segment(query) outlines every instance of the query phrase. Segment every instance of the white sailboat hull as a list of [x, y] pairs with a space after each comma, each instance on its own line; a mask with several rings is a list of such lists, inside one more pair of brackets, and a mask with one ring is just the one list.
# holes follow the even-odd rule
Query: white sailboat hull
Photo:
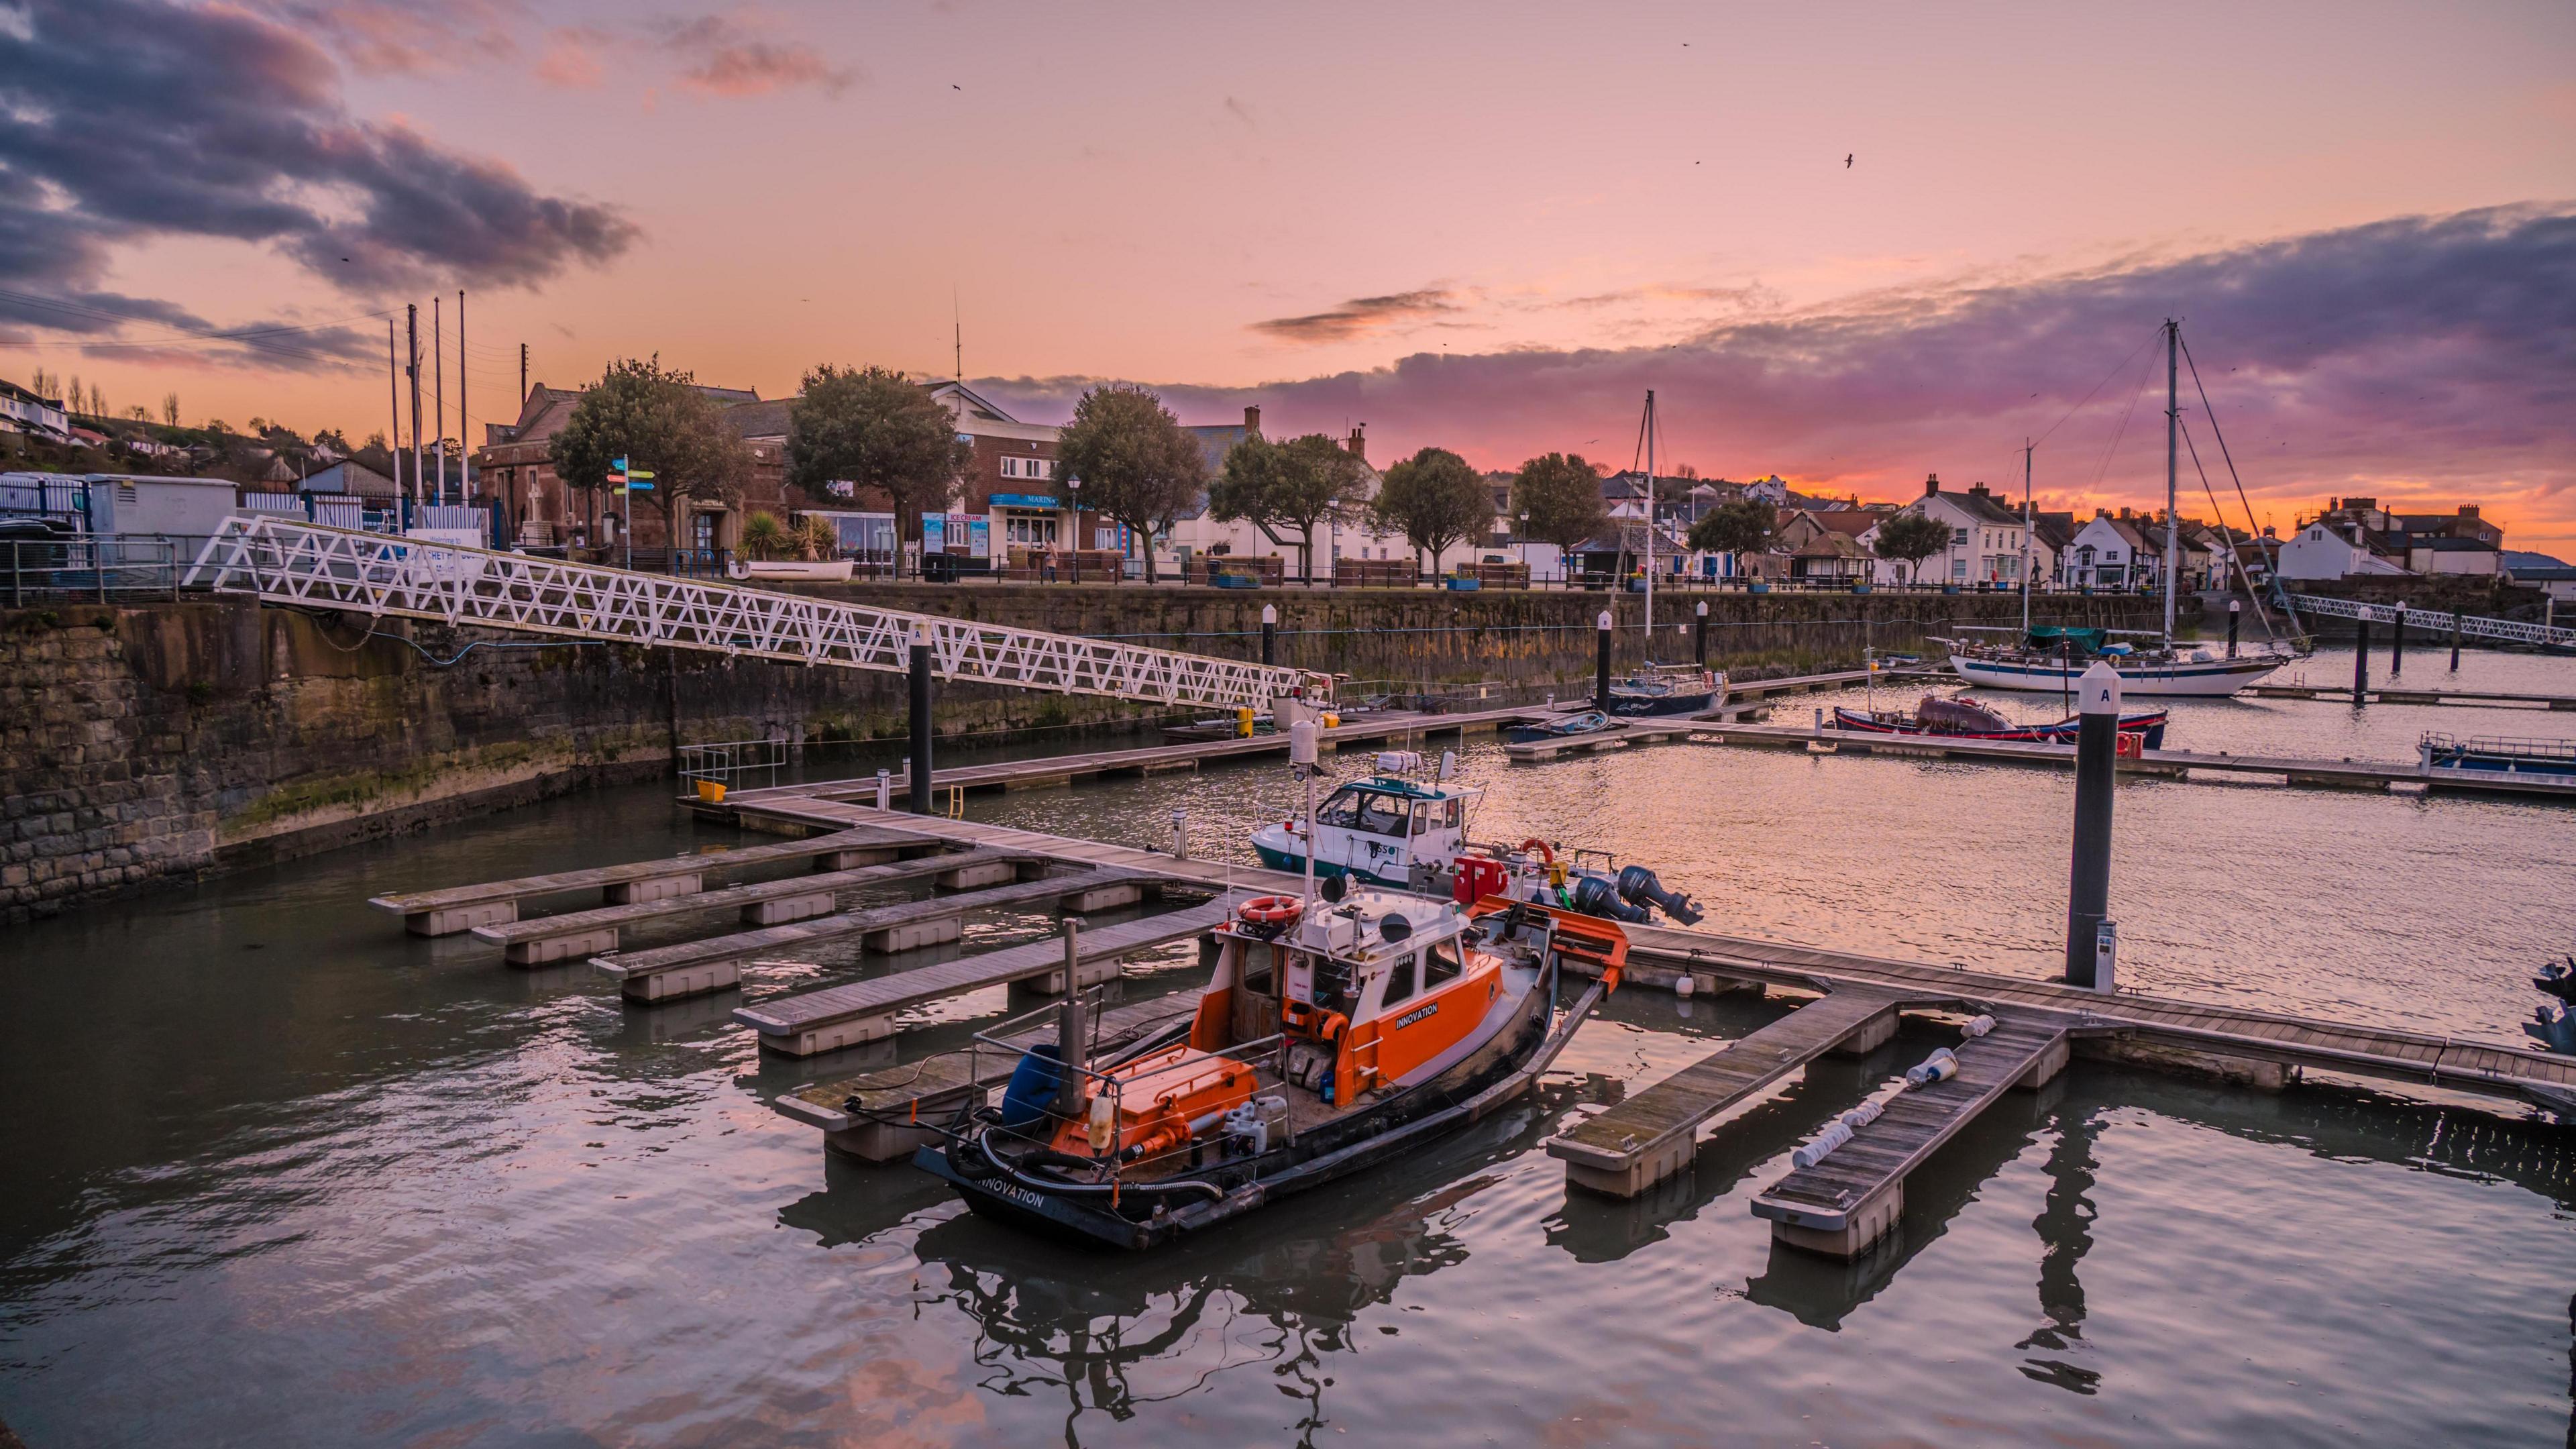
[[[2290, 662], [2277, 656], [2260, 655], [2205, 661], [2109, 661], [2121, 678], [2123, 696], [2228, 697], [2259, 681]], [[2052, 659], [2000, 659], [1953, 655], [1949, 664], [1962, 680], [1977, 687], [2053, 693], [2068, 692], [2094, 660], [2066, 662]]]

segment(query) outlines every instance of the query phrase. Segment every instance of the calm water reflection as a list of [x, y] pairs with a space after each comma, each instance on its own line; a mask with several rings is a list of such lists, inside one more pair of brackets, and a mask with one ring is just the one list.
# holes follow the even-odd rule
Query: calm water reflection
[[[1910, 1182], [1903, 1231], [1852, 1266], [1775, 1250], [1747, 1205], [1803, 1138], [1939, 1039], [1910, 1033], [1866, 1061], [1823, 1063], [1734, 1120], [1685, 1175], [1635, 1203], [1571, 1196], [1538, 1145], [1559, 1124], [1761, 1025], [1776, 1007], [1623, 993], [1522, 1108], [1394, 1169], [1263, 1213], [1232, 1234], [1143, 1260], [1056, 1249], [968, 1218], [926, 1177], [836, 1164], [762, 1098], [891, 1055], [766, 1063], [725, 1017], [732, 998], [636, 1012], [582, 971], [509, 972], [472, 944], [404, 939], [366, 893], [722, 845], [646, 789], [600, 794], [10, 932], [0, 986], [0, 1415], [35, 1444], [1341, 1444], [1372, 1435], [1415, 1443], [2559, 1443], [2569, 1431], [2572, 1163], [2556, 1126], [2321, 1087], [2268, 1098], [2090, 1065], [1986, 1115]], [[2576, 809], [2139, 782], [2122, 788], [2116, 901], [2132, 981], [2503, 1038], [2527, 1006], [2530, 959], [2576, 934], [2566, 892]], [[1525, 770], [1471, 750], [1491, 830], [1601, 841], [1680, 877], [1728, 928], [2044, 972], [2063, 892], [2065, 785], [2039, 772], [1679, 747]], [[1187, 807], [1203, 845], [1286, 801], [1274, 765], [977, 803], [986, 815], [1149, 842]], [[2542, 734], [2549, 716], [2282, 703], [2186, 707], [2178, 744], [2403, 757], [2419, 728]], [[753, 995], [849, 976], [848, 956], [820, 955], [754, 972]], [[943, 1009], [902, 1053], [954, 1044], [1000, 992]], [[987, 942], [1037, 934], [1040, 918], [978, 921]], [[1171, 989], [1180, 952], [1124, 989]], [[2562, 666], [2470, 656], [2499, 675]]]

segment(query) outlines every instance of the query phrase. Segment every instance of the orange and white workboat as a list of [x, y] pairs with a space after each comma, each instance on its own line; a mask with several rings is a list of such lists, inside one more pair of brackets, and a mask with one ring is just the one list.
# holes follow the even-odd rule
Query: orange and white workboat
[[1214, 974], [1191, 1015], [1101, 1061], [1085, 1061], [1083, 1008], [1069, 1002], [1058, 1041], [1022, 1054], [999, 1107], [975, 1107], [949, 1126], [945, 1144], [921, 1148], [915, 1164], [954, 1184], [976, 1211], [1024, 1225], [1138, 1249], [1239, 1216], [1279, 1197], [1362, 1170], [1480, 1118], [1520, 1094], [1543, 1072], [1602, 993], [1616, 987], [1628, 944], [1616, 922], [1496, 895], [1465, 905], [1330, 881], [1323, 898], [1263, 897], [1245, 902], [1217, 929]]

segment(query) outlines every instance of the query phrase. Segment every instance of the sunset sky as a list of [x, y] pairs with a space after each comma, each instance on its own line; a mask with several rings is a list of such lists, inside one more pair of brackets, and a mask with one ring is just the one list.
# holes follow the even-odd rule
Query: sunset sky
[[[2033, 435], [2042, 506], [2160, 502], [2162, 371], [2147, 345], [2164, 316], [2179, 315], [2259, 517], [2282, 526], [2332, 493], [2486, 505], [2518, 546], [2576, 556], [2576, 5], [1920, 6], [695, 6], [369, 0], [35, 0], [0, 10], [0, 377], [76, 373], [120, 410], [177, 392], [184, 416], [381, 432], [388, 416], [385, 314], [468, 289], [475, 426], [514, 415], [520, 343], [539, 382], [573, 386], [632, 353], [778, 397], [827, 360], [948, 374], [955, 317], [969, 378], [1032, 420], [1059, 421], [1091, 380], [1153, 383], [1186, 421], [1222, 421], [1257, 401], [1273, 434], [1366, 424], [1375, 461], [1436, 442], [1492, 467], [1556, 448], [1626, 465], [1644, 389], [1658, 390], [1672, 462], [1868, 497], [1910, 496], [1925, 475], [2019, 486], [2019, 445]], [[2186, 418], [2221, 489], [2226, 477], [2186, 377]]]

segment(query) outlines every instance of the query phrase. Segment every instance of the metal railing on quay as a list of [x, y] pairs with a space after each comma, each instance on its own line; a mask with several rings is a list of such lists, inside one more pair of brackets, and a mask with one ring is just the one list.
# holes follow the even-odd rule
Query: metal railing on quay
[[10, 607], [63, 602], [105, 603], [143, 597], [179, 599], [185, 573], [204, 540], [160, 535], [67, 535], [0, 538], [0, 586]]
[[759, 787], [766, 788], [777, 785], [780, 771], [788, 767], [788, 741], [774, 738], [678, 745], [674, 751], [677, 774], [682, 786], [682, 799], [698, 799], [705, 793], [700, 787], [711, 784], [726, 792], [750, 787], [747, 782], [754, 775], [760, 776]]

